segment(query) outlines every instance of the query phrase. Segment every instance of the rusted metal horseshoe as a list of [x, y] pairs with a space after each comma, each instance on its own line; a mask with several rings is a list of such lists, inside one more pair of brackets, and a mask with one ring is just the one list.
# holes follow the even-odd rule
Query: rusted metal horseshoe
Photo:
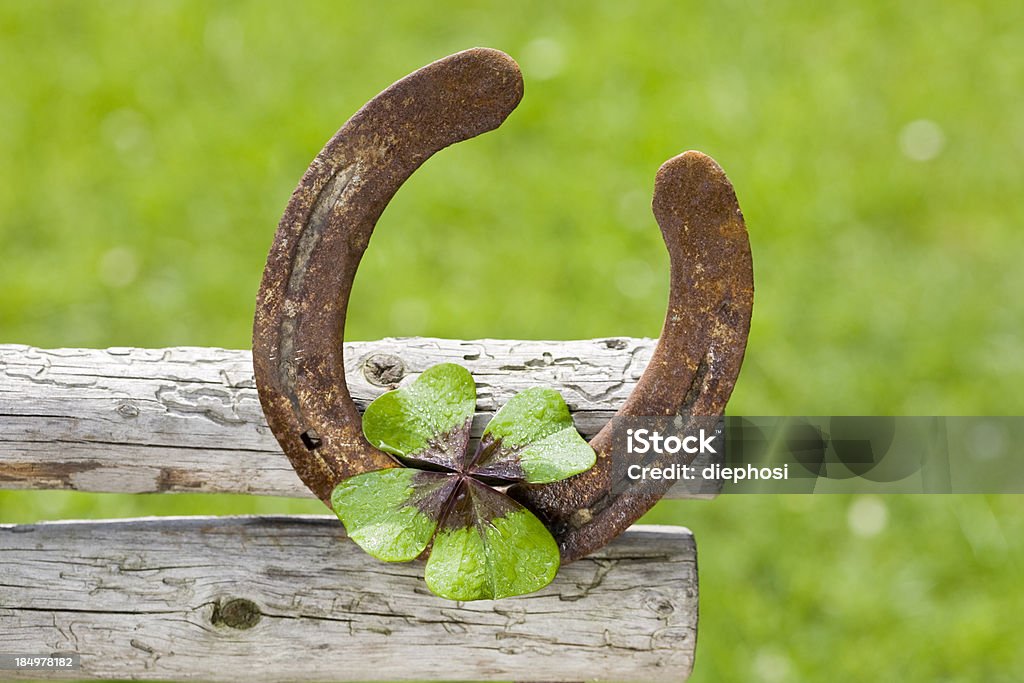
[[[258, 295], [253, 342], [255, 378], [268, 423], [302, 481], [326, 503], [336, 483], [359, 473], [396, 466], [389, 456], [373, 448], [363, 436], [360, 415], [350, 396], [344, 376], [343, 337], [348, 300], [358, 265], [379, 216], [402, 183], [431, 155], [447, 146], [497, 128], [522, 99], [523, 82], [516, 62], [500, 51], [478, 48], [448, 56], [405, 77], [375, 97], [346, 123], [315, 158], [293, 194], [278, 227]], [[706, 155], [690, 151], [667, 162], [658, 171], [653, 208], [672, 261], [669, 311], [653, 358], [619, 415], [671, 415], [683, 410], [702, 415], [721, 415], [738, 375], [749, 328], [753, 288], [749, 242], [733, 190], [721, 169]], [[613, 496], [609, 430], [608, 426], [591, 441], [599, 457], [592, 471], [554, 485], [521, 488], [513, 493], [547, 522], [558, 540], [565, 563], [605, 545], [651, 507], [664, 490], [633, 496]]]

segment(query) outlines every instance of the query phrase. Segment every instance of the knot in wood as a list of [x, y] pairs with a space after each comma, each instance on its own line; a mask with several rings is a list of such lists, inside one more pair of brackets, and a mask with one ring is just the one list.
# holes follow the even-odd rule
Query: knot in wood
[[125, 418], [133, 418], [139, 416], [139, 410], [137, 406], [130, 402], [121, 402], [116, 409], [116, 412], [121, 416]]
[[260, 620], [262, 615], [259, 607], [252, 601], [242, 598], [234, 598], [222, 603], [216, 603], [211, 618], [211, 623], [216, 626], [225, 626], [241, 630], [245, 630], [254, 627]]
[[393, 387], [398, 384], [405, 375], [405, 367], [403, 362], [399, 357], [392, 354], [377, 353], [370, 356], [363, 363], [363, 373], [368, 382], [376, 386], [387, 387]]

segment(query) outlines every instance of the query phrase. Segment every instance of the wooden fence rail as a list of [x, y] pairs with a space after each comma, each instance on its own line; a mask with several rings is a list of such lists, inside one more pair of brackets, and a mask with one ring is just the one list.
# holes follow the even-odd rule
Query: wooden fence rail
[[[266, 424], [255, 389], [250, 352], [192, 347], [157, 349], [46, 349], [0, 344], [0, 488], [65, 489], [94, 492], [150, 493], [157, 492], [229, 493], [299, 497], [313, 496], [293, 471]], [[583, 436], [594, 435], [624, 402], [652, 355], [654, 340], [623, 338], [577, 341], [456, 340], [409, 338], [345, 344], [346, 374], [352, 396], [361, 408], [402, 378], [442, 362], [457, 362], [472, 371], [478, 387], [478, 411], [473, 428], [477, 436], [495, 411], [515, 393], [530, 386], [548, 386], [561, 391]], [[668, 497], [706, 497], [716, 492], [697, 482], [674, 487]]]
[[455, 603], [431, 595], [422, 581], [422, 563], [383, 564], [344, 541], [344, 529], [335, 519], [315, 517], [185, 518], [0, 526], [0, 651], [20, 654], [80, 653], [81, 670], [61, 672], [61, 677], [281, 681], [346, 680], [682, 680], [691, 669], [698, 611], [694, 539], [685, 528], [634, 527], [600, 552], [563, 568], [554, 582], [538, 594], [495, 601]]

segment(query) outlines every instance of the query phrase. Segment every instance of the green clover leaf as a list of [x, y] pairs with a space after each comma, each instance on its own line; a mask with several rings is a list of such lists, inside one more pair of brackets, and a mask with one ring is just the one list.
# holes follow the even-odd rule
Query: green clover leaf
[[374, 557], [391, 562], [410, 561], [431, 548], [425, 571], [426, 584], [436, 595], [455, 600], [497, 599], [537, 591], [552, 581], [561, 562], [557, 544], [542, 522], [523, 506], [495, 488], [521, 482], [537, 484], [559, 481], [588, 470], [596, 460], [595, 453], [577, 432], [562, 397], [551, 389], [529, 389], [514, 396], [493, 418], [475, 449], [468, 449], [476, 394], [475, 383], [467, 370], [453, 363], [431, 367], [407, 387], [386, 393], [370, 404], [363, 416], [363, 432], [372, 445], [394, 456], [404, 467], [360, 474], [336, 486], [331, 505], [354, 542]]

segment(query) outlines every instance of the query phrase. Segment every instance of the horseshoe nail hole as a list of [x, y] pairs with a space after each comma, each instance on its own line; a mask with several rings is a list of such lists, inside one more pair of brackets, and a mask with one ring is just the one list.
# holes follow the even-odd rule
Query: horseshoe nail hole
[[322, 441], [317, 432], [312, 429], [310, 429], [303, 432], [300, 437], [305, 447], [309, 450], [314, 450], [318, 448], [322, 445]]
[[241, 630], [250, 629], [260, 621], [262, 615], [259, 606], [250, 600], [241, 598], [235, 598], [222, 602], [215, 603], [213, 613], [211, 617], [211, 623], [216, 626], [225, 626]]
[[582, 508], [573, 513], [569, 520], [570, 526], [574, 529], [578, 529], [590, 523], [593, 518], [593, 514], [591, 510], [587, 508]]

